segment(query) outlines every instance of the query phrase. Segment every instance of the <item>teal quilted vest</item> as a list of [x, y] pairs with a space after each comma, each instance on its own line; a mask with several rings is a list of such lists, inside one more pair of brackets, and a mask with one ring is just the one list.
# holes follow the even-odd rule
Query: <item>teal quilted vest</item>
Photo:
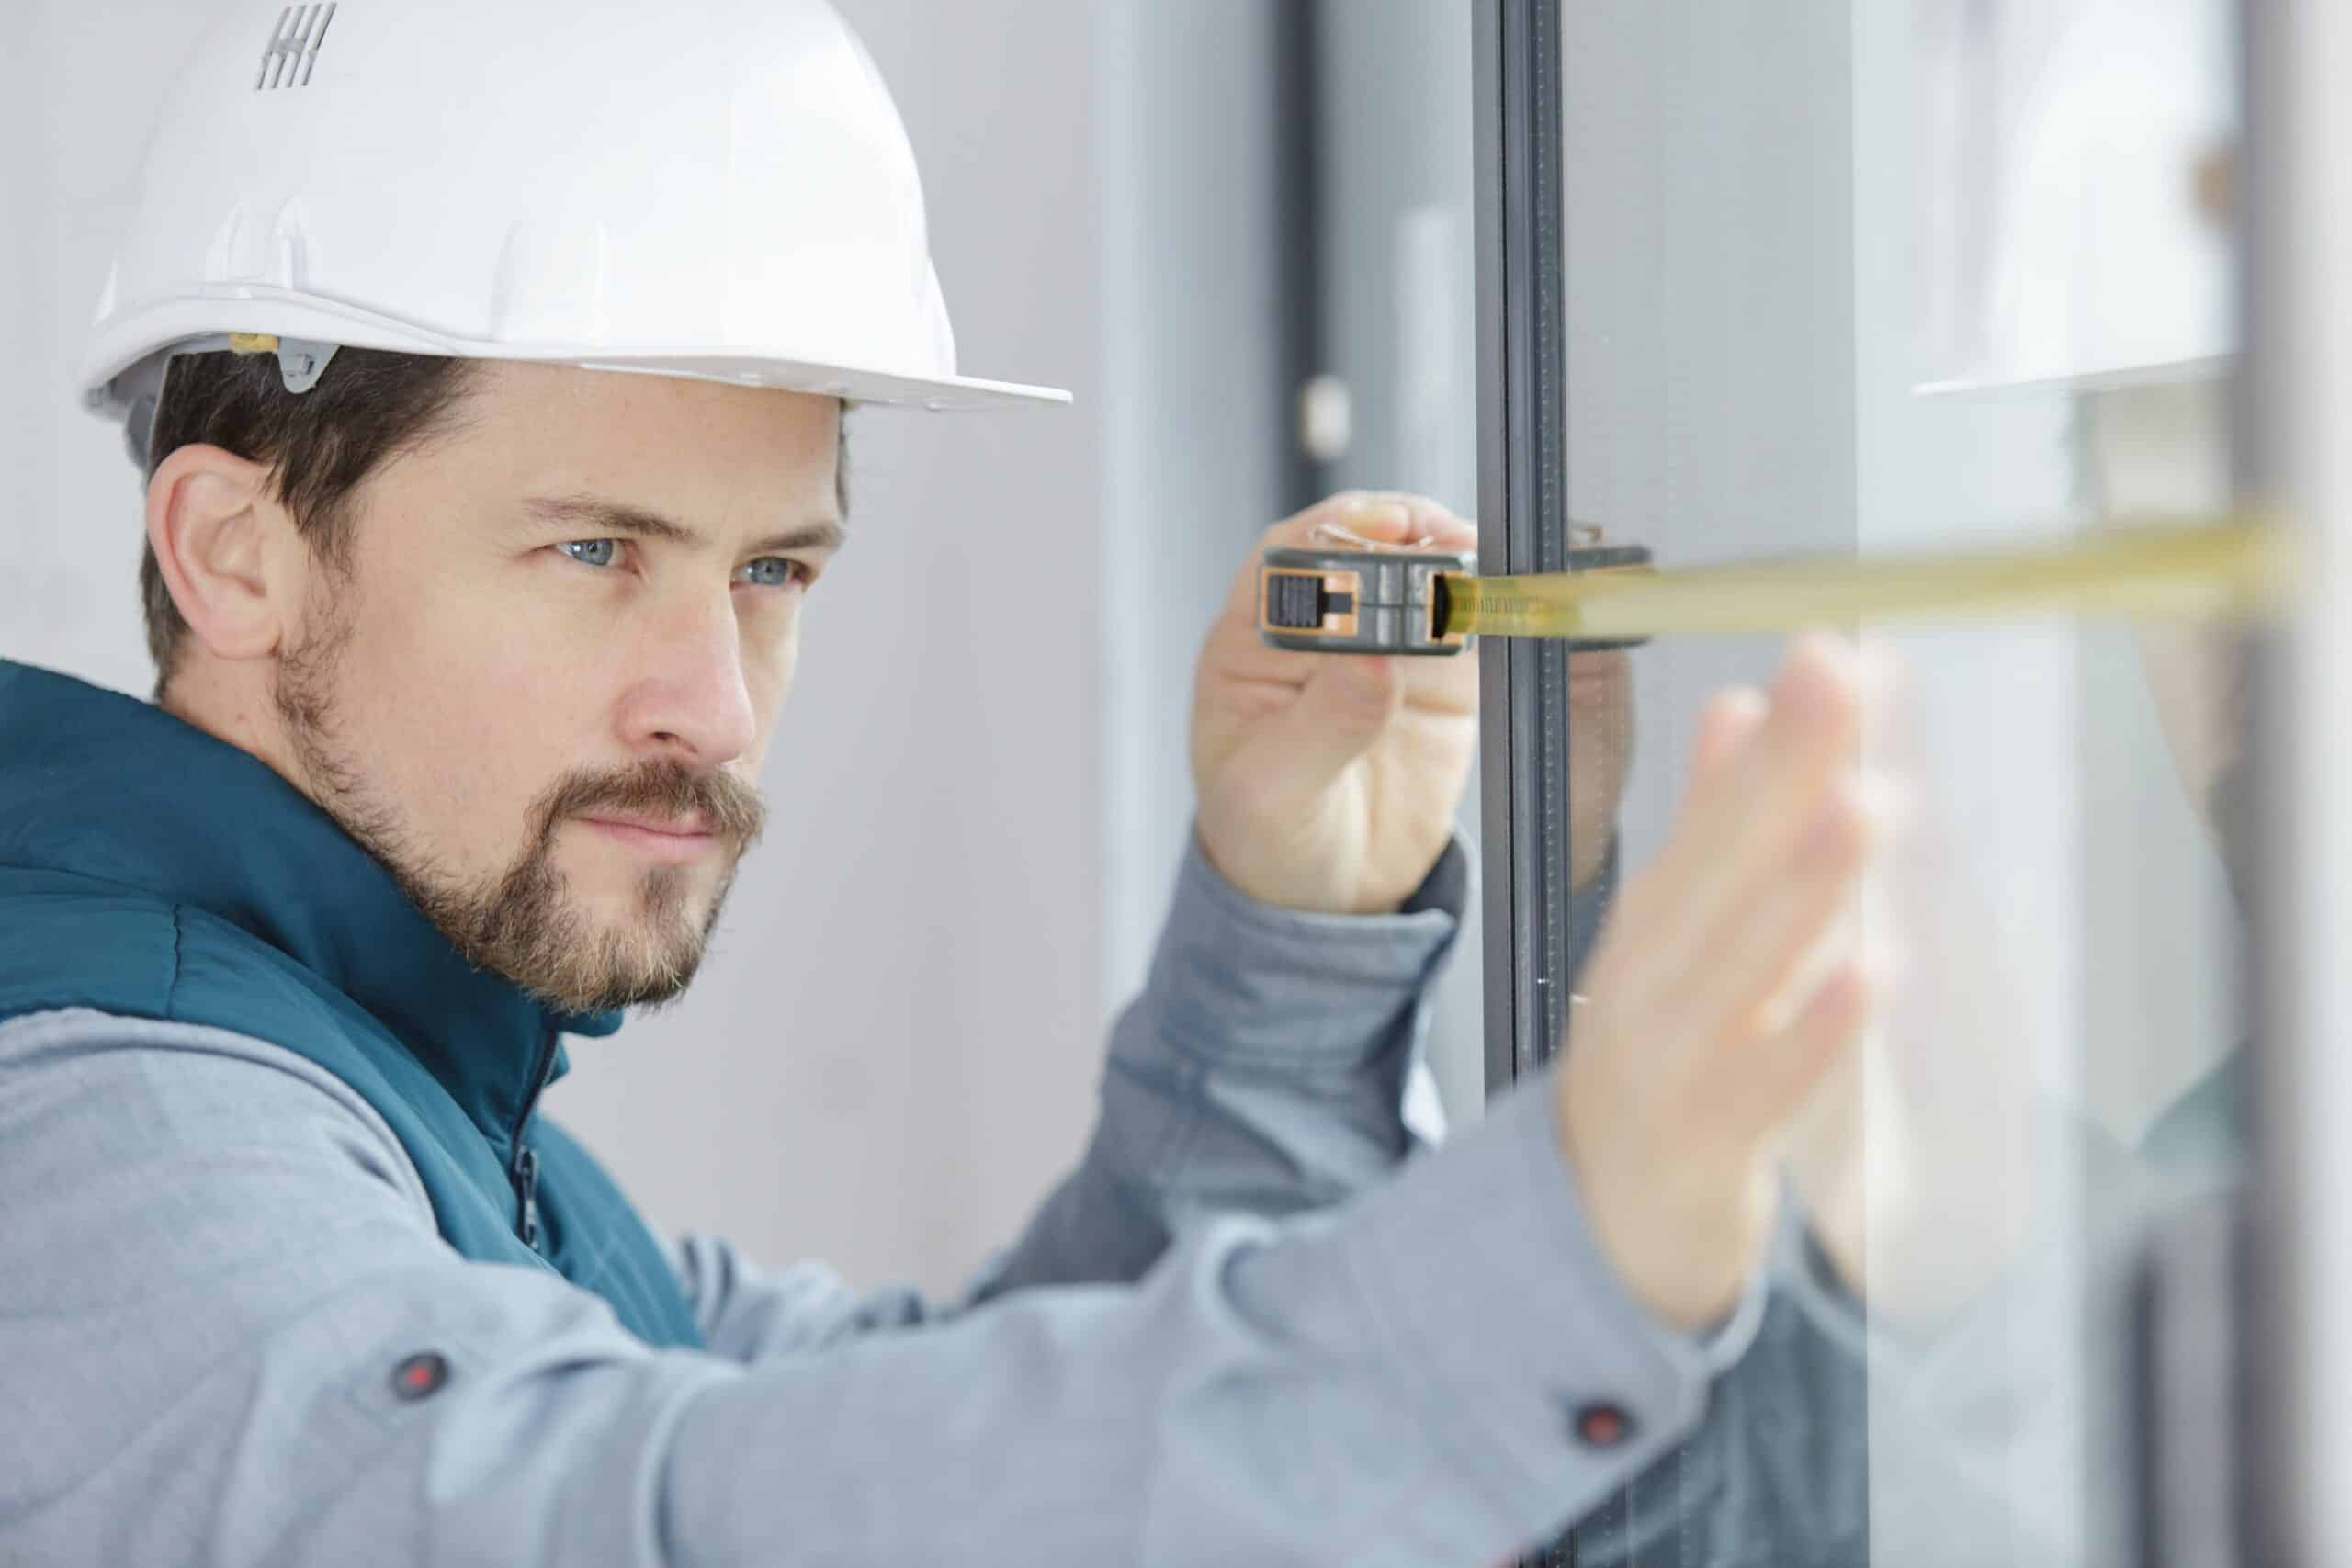
[[290, 1049], [344, 1081], [371, 1104], [400, 1139], [429, 1193], [440, 1235], [465, 1258], [549, 1269], [608, 1301], [628, 1329], [655, 1346], [698, 1345], [695, 1320], [659, 1242], [594, 1159], [536, 1110], [539, 1091], [567, 1070], [560, 1034], [608, 1035], [621, 1014], [555, 1014], [503, 979], [469, 967], [367, 852], [266, 764], [150, 705], [44, 671], [0, 660], [0, 1020], [65, 1007], [231, 1030]]

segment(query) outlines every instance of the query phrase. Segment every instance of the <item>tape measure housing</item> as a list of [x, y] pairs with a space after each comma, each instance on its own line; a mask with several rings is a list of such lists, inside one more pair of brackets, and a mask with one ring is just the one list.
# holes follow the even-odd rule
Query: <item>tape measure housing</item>
[[1279, 548], [1267, 550], [1261, 564], [1260, 614], [1261, 637], [1272, 646], [1307, 652], [1441, 656], [1460, 652], [1469, 638], [1442, 632], [1442, 577], [1472, 569], [1471, 557], [1443, 552], [1370, 551], [1341, 548]]
[[[1260, 604], [1261, 637], [1271, 646], [1305, 652], [1432, 657], [1457, 654], [1472, 644], [1469, 632], [1447, 628], [1461, 620], [1448, 584], [1476, 576], [1476, 557], [1442, 552], [1339, 548], [1269, 548], [1261, 561]], [[1647, 571], [1651, 554], [1641, 546], [1603, 546], [1569, 551], [1570, 571]], [[1645, 637], [1569, 639], [1575, 650], [1633, 647]]]

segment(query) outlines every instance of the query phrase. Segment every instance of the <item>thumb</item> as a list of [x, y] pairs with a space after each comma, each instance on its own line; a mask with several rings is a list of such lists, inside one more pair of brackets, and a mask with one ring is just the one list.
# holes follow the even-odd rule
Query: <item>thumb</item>
[[1403, 685], [1395, 658], [1333, 655], [1321, 658], [1291, 705], [1266, 716], [1241, 749], [1233, 773], [1264, 806], [1277, 810], [1311, 804], [1379, 740], [1399, 708]]

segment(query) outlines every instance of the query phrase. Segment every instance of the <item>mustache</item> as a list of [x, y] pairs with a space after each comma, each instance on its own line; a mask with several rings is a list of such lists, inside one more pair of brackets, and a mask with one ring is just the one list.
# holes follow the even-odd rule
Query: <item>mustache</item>
[[757, 789], [724, 773], [697, 772], [676, 762], [650, 761], [617, 771], [581, 770], [560, 780], [541, 796], [533, 809], [537, 838], [544, 845], [560, 824], [601, 807], [675, 817], [699, 817], [707, 823], [709, 831], [740, 853], [757, 840], [765, 826], [766, 807]]

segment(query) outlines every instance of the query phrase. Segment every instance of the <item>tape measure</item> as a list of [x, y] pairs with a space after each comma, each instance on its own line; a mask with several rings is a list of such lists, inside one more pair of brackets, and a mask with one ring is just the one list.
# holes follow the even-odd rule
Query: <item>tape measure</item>
[[1459, 652], [1474, 635], [1566, 639], [1576, 649], [1630, 646], [1656, 637], [1784, 632], [1822, 625], [1885, 618], [1982, 618], [2052, 611], [2155, 618], [2202, 618], [2267, 612], [2289, 580], [2286, 531], [2249, 513], [2199, 525], [2122, 527], [2049, 544], [1877, 559], [1784, 560], [1668, 570], [1653, 567], [1647, 549], [1630, 545], [1571, 551], [1566, 572], [1479, 578], [1471, 556], [1386, 549], [1269, 549], [1261, 564], [1261, 635], [1270, 645], [1305, 651], [1439, 656]]

